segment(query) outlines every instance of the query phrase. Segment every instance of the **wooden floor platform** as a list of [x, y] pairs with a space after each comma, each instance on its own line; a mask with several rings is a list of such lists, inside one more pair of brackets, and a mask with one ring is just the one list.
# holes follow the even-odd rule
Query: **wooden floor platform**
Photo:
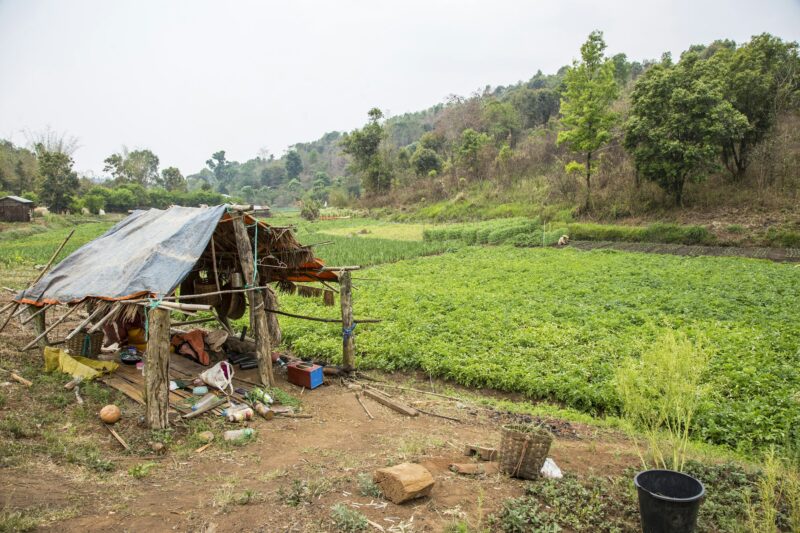
[[[137, 369], [135, 365], [120, 364], [118, 369], [111, 374], [104, 377], [99, 380], [119, 391], [140, 404], [144, 405], [144, 377], [141, 370]], [[172, 353], [170, 358], [169, 375], [171, 380], [191, 381], [209, 368], [201, 365], [181, 355]], [[188, 390], [178, 389], [169, 393], [170, 410], [184, 414], [191, 411], [191, 406], [188, 400], [194, 395]], [[233, 382], [234, 388], [248, 391], [256, 384], [252, 381], [234, 375]], [[231, 398], [235, 400], [244, 401], [243, 396], [235, 391]], [[225, 407], [224, 404], [210, 411], [219, 415]], [[219, 391], [209, 390], [219, 396], [223, 396]]]

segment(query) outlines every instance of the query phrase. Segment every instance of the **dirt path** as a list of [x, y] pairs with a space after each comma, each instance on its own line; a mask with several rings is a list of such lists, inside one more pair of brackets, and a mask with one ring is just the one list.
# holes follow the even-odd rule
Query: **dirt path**
[[632, 252], [636, 252], [688, 256], [713, 256], [740, 257], [766, 259], [778, 262], [800, 262], [800, 249], [792, 248], [752, 247], [753, 248], [670, 244], [648, 243], [635, 243], [608, 241], [572, 241], [569, 246], [581, 250], [610, 249]]

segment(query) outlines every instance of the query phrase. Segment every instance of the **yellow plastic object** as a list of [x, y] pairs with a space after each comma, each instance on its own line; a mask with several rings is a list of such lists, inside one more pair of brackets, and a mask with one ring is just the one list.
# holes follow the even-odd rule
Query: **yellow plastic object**
[[100, 361], [79, 356], [72, 356], [63, 350], [52, 347], [44, 347], [44, 369], [47, 373], [55, 370], [88, 380], [94, 379], [104, 374], [115, 371], [119, 365], [111, 361]]
[[139, 345], [146, 344], [146, 337], [144, 329], [136, 327], [134, 328], [130, 328], [127, 330], [128, 338], [128, 343], [132, 345]]

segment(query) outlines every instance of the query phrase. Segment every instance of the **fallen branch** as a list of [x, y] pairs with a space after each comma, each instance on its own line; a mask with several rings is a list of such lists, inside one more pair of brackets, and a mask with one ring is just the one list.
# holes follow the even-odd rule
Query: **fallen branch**
[[453, 421], [460, 423], [462, 423], [462, 420], [452, 417], [431, 412], [426, 411], [417, 407], [416, 406], [416, 410], [426, 415], [445, 419]]
[[126, 451], [130, 451], [130, 446], [126, 442], [110, 425], [103, 423], [105, 427], [118, 442], [123, 446]]
[[364, 390], [364, 394], [375, 401], [384, 405], [402, 414], [413, 417], [419, 414], [417, 410], [399, 402], [394, 401], [374, 391], [368, 389]]
[[32, 386], [33, 383], [19, 375], [14, 372], [4, 369], [0, 368], [0, 370], [1, 370], [9, 374], [10, 374], [11, 379], [28, 387]]
[[374, 417], [367, 408], [361, 399], [360, 394], [356, 391], [355, 396], [358, 402], [371, 420], [375, 418]]
[[406, 387], [381, 383], [379, 386], [396, 389], [419, 393], [443, 398], [460, 402], [465, 400], [455, 397], [427, 391]]

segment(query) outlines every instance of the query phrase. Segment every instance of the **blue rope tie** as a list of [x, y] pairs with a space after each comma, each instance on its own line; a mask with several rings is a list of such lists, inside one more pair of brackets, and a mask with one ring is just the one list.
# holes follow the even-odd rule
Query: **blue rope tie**
[[161, 303], [162, 299], [160, 298], [158, 299], [148, 298], [148, 305], [146, 309], [145, 316], [145, 339], [149, 341], [149, 312], [157, 307]]
[[342, 329], [343, 336], [343, 340], [346, 341], [350, 338], [354, 336], [354, 331], [357, 325], [357, 322], [354, 322], [351, 327]]

